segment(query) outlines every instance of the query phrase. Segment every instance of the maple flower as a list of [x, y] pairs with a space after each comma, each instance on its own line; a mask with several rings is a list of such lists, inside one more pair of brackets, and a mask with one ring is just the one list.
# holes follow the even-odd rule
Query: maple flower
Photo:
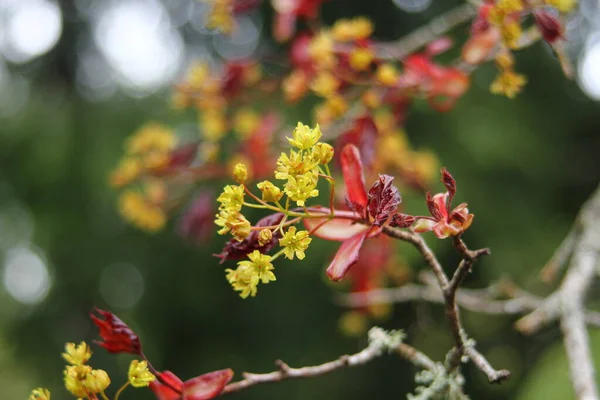
[[385, 63], [378, 68], [376, 72], [376, 77], [379, 82], [384, 85], [388, 86], [392, 86], [396, 84], [399, 78], [399, 74], [396, 68], [391, 64]]
[[378, 180], [367, 193], [362, 164], [358, 148], [352, 144], [348, 144], [342, 149], [340, 161], [347, 192], [347, 201], [352, 210], [350, 217], [326, 218], [314, 218], [304, 219], [305, 226], [316, 236], [324, 239], [343, 242], [327, 269], [326, 273], [331, 280], [337, 281], [343, 278], [351, 267], [358, 261], [360, 250], [365, 240], [380, 235], [383, 226], [392, 222], [401, 201], [400, 195], [396, 187], [392, 185], [393, 178], [386, 175], [380, 175]]
[[319, 140], [323, 136], [318, 123], [313, 130], [308, 126], [298, 122], [297, 127], [293, 130], [292, 134], [292, 138], [287, 138], [290, 144], [295, 147], [299, 148], [301, 150], [308, 150], [312, 148]]
[[335, 40], [341, 42], [347, 42], [364, 39], [368, 38], [372, 33], [374, 29], [372, 22], [367, 17], [358, 17], [351, 19], [340, 19], [335, 22], [332, 28], [332, 34]]
[[237, 211], [230, 211], [222, 208], [216, 216], [215, 223], [216, 225], [222, 227], [218, 231], [218, 235], [223, 235], [231, 231], [232, 234], [236, 240], [241, 241], [250, 234], [251, 229], [251, 225], [244, 215]]
[[233, 172], [233, 176], [235, 180], [239, 183], [241, 183], [245, 182], [248, 178], [248, 170], [245, 164], [241, 163], [237, 163], [234, 168]]
[[49, 400], [51, 399], [51, 395], [49, 390], [44, 388], [37, 388], [33, 390], [32, 391], [28, 399], [29, 400]]
[[312, 155], [320, 164], [324, 165], [330, 162], [334, 155], [334, 150], [332, 146], [326, 143], [320, 142], [313, 147]]
[[220, 208], [229, 211], [238, 211], [242, 208], [244, 200], [244, 185], [233, 186], [235, 185], [227, 185], [217, 199], [217, 201], [221, 204]]
[[261, 229], [259, 233], [258, 240], [260, 246], [264, 246], [272, 241], [273, 237], [273, 232], [269, 229]]
[[371, 64], [375, 56], [374, 51], [368, 47], [358, 47], [350, 51], [349, 58], [349, 63], [352, 69], [356, 71], [365, 71]]
[[65, 353], [62, 354], [63, 358], [71, 365], [82, 365], [86, 363], [90, 358], [92, 354], [90, 347], [86, 343], [82, 341], [78, 346], [74, 343], [67, 343], [65, 346]]
[[230, 369], [224, 369], [204, 374], [188, 380], [184, 382], [178, 377], [170, 371], [165, 371], [159, 374], [158, 378], [150, 383], [150, 388], [157, 397], [158, 400], [208, 400], [217, 397], [233, 376], [233, 371]]
[[136, 226], [149, 232], [155, 232], [159, 230], [165, 225], [167, 217], [162, 208], [151, 202], [145, 194], [132, 190], [125, 190], [121, 195], [119, 199], [119, 211], [123, 218]]
[[322, 29], [317, 35], [313, 37], [308, 47], [308, 53], [315, 64], [321, 68], [329, 68], [335, 65], [334, 45], [334, 41], [330, 32]]
[[317, 172], [309, 172], [305, 174], [288, 177], [288, 181], [284, 187], [284, 191], [291, 200], [296, 202], [298, 206], [303, 207], [307, 199], [319, 196], [319, 191], [316, 189], [318, 178]]
[[279, 243], [284, 249], [284, 253], [287, 258], [291, 260], [294, 259], [294, 255], [301, 260], [305, 258], [305, 251], [308, 247], [312, 240], [309, 236], [309, 232], [305, 230], [299, 231], [297, 232], [296, 226], [291, 226], [281, 239], [279, 239]]
[[103, 370], [95, 370], [91, 367], [87, 365], [70, 365], [65, 367], [64, 374], [64, 383], [67, 390], [75, 396], [82, 398], [88, 398], [90, 394], [102, 393], [110, 384], [110, 379], [107, 373]]
[[[103, 341], [97, 341], [96, 343], [112, 353], [118, 353], [123, 352], [137, 355], [141, 355], [142, 349], [138, 335], [122, 321], [112, 313], [96, 308], [90, 313], [90, 317], [99, 329], [99, 334]], [[94, 312], [100, 315], [98, 316], [94, 315]]]
[[271, 262], [271, 256], [263, 254], [259, 250], [255, 250], [248, 255], [249, 260], [240, 261], [236, 270], [226, 269], [226, 278], [233, 287], [235, 291], [239, 291], [242, 298], [246, 298], [250, 296], [254, 297], [257, 292], [257, 287], [259, 282], [266, 284], [277, 279], [272, 271], [274, 268]]
[[275, 172], [275, 179], [286, 180], [292, 177], [305, 174], [318, 168], [318, 161], [310, 154], [291, 150], [289, 154], [283, 153], [280, 156], [277, 161], [277, 168]]
[[441, 239], [459, 235], [469, 228], [475, 215], [469, 213], [466, 203], [462, 203], [453, 209], [451, 209], [451, 204], [456, 192], [456, 182], [450, 173], [444, 167], [442, 170], [442, 180], [447, 190], [446, 192], [437, 194], [432, 197], [428, 191], [426, 200], [431, 217], [420, 217], [413, 228], [415, 232], [421, 233], [429, 231], [433, 231], [436, 236]]
[[266, 180], [257, 184], [258, 189], [262, 192], [262, 200], [266, 202], [276, 202], [280, 200], [283, 195], [282, 190], [271, 182]]
[[138, 388], [147, 386], [157, 378], [148, 370], [148, 366], [146, 361], [132, 360], [128, 372], [128, 379], [132, 386]]
[[312, 80], [310, 87], [313, 92], [322, 97], [326, 98], [335, 94], [340, 86], [340, 81], [331, 73], [327, 71], [322, 71]]
[[240, 138], [244, 139], [248, 139], [255, 130], [259, 128], [260, 124], [260, 116], [254, 111], [250, 109], [246, 108], [242, 108], [236, 112], [233, 118], [233, 129], [238, 133]]
[[490, 86], [491, 93], [496, 94], [503, 94], [509, 98], [513, 98], [521, 91], [522, 87], [526, 84], [527, 80], [525, 76], [520, 74], [515, 73], [512, 69], [506, 69], [497, 76]]

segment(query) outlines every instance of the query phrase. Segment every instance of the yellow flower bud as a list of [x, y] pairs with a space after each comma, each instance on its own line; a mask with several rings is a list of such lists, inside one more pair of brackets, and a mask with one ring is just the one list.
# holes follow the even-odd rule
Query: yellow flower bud
[[239, 163], [235, 165], [233, 172], [233, 176], [236, 181], [237, 182], [241, 184], [242, 183], [246, 181], [248, 177], [248, 171], [246, 165], [241, 163]]
[[111, 382], [109, 377], [107, 373], [103, 370], [97, 369], [99, 370], [92, 370], [90, 374], [88, 374], [87, 379], [85, 383], [85, 386], [90, 393], [99, 393], [104, 391], [109, 386]]
[[259, 232], [258, 241], [260, 246], [263, 246], [271, 242], [273, 235], [271, 230], [269, 229], [263, 229]]
[[147, 362], [145, 361], [132, 360], [128, 371], [128, 375], [129, 381], [133, 387], [137, 387], [136, 388], [148, 386], [148, 385], [157, 378], [148, 370]]
[[369, 48], [359, 47], [361, 48], [356, 48], [351, 51], [349, 57], [349, 61], [351, 68], [357, 71], [363, 71], [367, 69], [371, 64], [375, 56], [374, 52]]
[[329, 163], [333, 157], [334, 153], [333, 147], [327, 143], [319, 142], [314, 146], [312, 154], [320, 164], [324, 165]]
[[29, 400], [50, 400], [50, 393], [48, 389], [42, 388], [35, 388], [31, 393], [28, 399]]
[[395, 67], [391, 64], [385, 64], [381, 65], [377, 70], [376, 75], [377, 80], [382, 84], [387, 86], [391, 86], [396, 84], [399, 76], [398, 72]]
[[262, 193], [262, 200], [266, 202], [276, 202], [280, 200], [283, 194], [280, 188], [276, 186], [270, 181], [264, 181], [256, 185]]
[[63, 358], [71, 365], [82, 365], [86, 363], [90, 358], [92, 354], [90, 347], [86, 343], [82, 341], [79, 345], [75, 345], [75, 343], [67, 343], [65, 346], [65, 353], [62, 354]]

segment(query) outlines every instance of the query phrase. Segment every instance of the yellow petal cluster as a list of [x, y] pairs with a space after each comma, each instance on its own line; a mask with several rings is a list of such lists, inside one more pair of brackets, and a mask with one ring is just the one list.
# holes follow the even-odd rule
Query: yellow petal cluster
[[249, 260], [239, 261], [238, 266], [235, 270], [229, 269], [226, 270], [226, 278], [232, 286], [234, 290], [240, 292], [240, 296], [243, 298], [250, 296], [254, 297], [257, 292], [257, 287], [259, 283], [267, 284], [271, 281], [275, 281], [276, 278], [273, 272], [274, 268], [271, 262], [271, 256], [262, 254], [257, 250], [248, 255]]
[[157, 378], [148, 370], [148, 366], [146, 361], [132, 360], [128, 372], [128, 379], [132, 386], [137, 388], [149, 386], [149, 384]]
[[155, 232], [161, 229], [166, 223], [167, 217], [165, 212], [160, 205], [152, 201], [151, 192], [141, 192], [131, 189], [127, 189], [121, 194], [118, 205], [119, 211], [122, 216], [125, 220], [138, 227], [149, 232]]
[[291, 226], [281, 239], [279, 239], [279, 244], [284, 248], [284, 252], [285, 256], [289, 259], [294, 259], [294, 255], [301, 260], [305, 258], [305, 251], [308, 247], [313, 239], [309, 237], [309, 232], [305, 230], [299, 231], [297, 232], [296, 226]]
[[29, 400], [50, 400], [51, 396], [49, 390], [44, 388], [37, 388], [33, 390], [32, 391], [28, 399]]
[[364, 39], [368, 38], [372, 33], [374, 29], [372, 22], [367, 17], [358, 17], [351, 19], [340, 19], [336, 21], [332, 28], [332, 35], [335, 40], [341, 42], [347, 42]]
[[69, 364], [74, 365], [82, 365], [86, 363], [91, 357], [92, 353], [90, 348], [86, 343], [82, 341], [78, 346], [74, 343], [67, 343], [65, 346], [65, 353], [62, 354], [62, 356]]
[[[91, 358], [91, 351], [88, 345], [84, 341], [80, 344], [68, 343], [65, 346], [65, 352], [62, 357], [70, 364], [66, 366], [63, 372], [64, 378], [64, 382], [66, 389], [76, 397], [87, 398], [93, 395], [103, 392], [110, 384], [110, 379], [108, 375], [104, 370], [94, 369], [90, 366], [85, 364]], [[32, 392], [30, 399], [46, 399], [40, 395], [37, 397], [31, 397], [35, 394]], [[49, 392], [47, 397], [49, 400]]]

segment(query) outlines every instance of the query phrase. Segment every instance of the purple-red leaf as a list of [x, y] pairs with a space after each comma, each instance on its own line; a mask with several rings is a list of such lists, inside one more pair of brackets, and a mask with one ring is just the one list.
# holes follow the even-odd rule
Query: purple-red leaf
[[[117, 353], [124, 352], [137, 355], [141, 355], [141, 345], [138, 335], [122, 321], [112, 313], [96, 308], [90, 313], [90, 317], [97, 326], [99, 330], [99, 334], [103, 341], [97, 341], [96, 343], [112, 353]], [[99, 316], [94, 315], [95, 311]]]
[[347, 145], [342, 149], [341, 156], [341, 162], [343, 175], [349, 200], [357, 211], [362, 212], [367, 205], [367, 195], [365, 185], [365, 181], [363, 173], [363, 168], [358, 148], [353, 145]]
[[545, 41], [551, 44], [558, 40], [563, 38], [563, 34], [564, 32], [563, 27], [560, 21], [557, 17], [546, 11], [535, 11], [533, 14], [536, 23]]
[[401, 202], [401, 197], [399, 191], [393, 184], [394, 178], [388, 175], [380, 174], [378, 179], [368, 192], [368, 205], [367, 209], [369, 215], [372, 219], [374, 225], [380, 226], [388, 220], [390, 216], [396, 213]]
[[179, 220], [177, 226], [177, 232], [185, 238], [188, 238], [199, 244], [203, 243], [207, 239], [209, 238], [214, 229], [214, 216], [215, 212], [213, 208], [214, 200], [214, 196], [212, 192], [203, 192], [194, 200]]
[[350, 219], [338, 218], [334, 218], [330, 220], [326, 217], [321, 218], [307, 218], [303, 220], [305, 226], [309, 232], [313, 235], [320, 238], [333, 241], [344, 241], [361, 232], [364, 232], [369, 229], [369, 226], [358, 223]]
[[441, 211], [438, 209], [438, 205], [434, 201], [430, 193], [431, 192], [427, 192], [426, 197], [426, 203], [429, 211], [433, 218], [439, 221], [442, 217]]
[[412, 226], [416, 219], [415, 217], [410, 215], [400, 213], [393, 215], [390, 225], [394, 227], [405, 228]]
[[355, 145], [359, 150], [364, 167], [368, 170], [372, 168], [376, 155], [376, 145], [378, 134], [377, 128], [372, 118], [368, 116], [356, 118], [351, 129], [345, 132], [341, 135], [336, 143], [336, 148], [344, 148], [346, 145], [351, 144]]
[[[242, 242], [232, 239], [226, 243], [221, 253], [213, 255], [221, 259], [220, 263], [224, 263], [225, 261], [245, 258], [247, 254], [251, 253], [255, 250], [258, 250], [264, 254], [268, 253], [276, 244], [281, 237], [281, 232], [278, 230], [274, 232], [271, 241], [262, 246], [259, 244], [259, 234], [260, 230], [252, 230], [251, 232]], [[258, 221], [255, 226], [258, 227], [266, 227], [276, 225], [280, 223], [284, 216], [282, 213], [276, 213], [265, 217]]]
[[452, 175], [448, 172], [446, 168], [444, 167], [441, 171], [442, 177], [442, 181], [447, 190], [449, 194], [448, 201], [448, 207], [449, 207], [456, 192], [456, 182]]

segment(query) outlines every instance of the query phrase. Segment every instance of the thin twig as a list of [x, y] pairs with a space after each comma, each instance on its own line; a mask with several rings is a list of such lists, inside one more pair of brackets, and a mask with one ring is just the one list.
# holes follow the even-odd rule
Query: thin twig
[[500, 383], [510, 378], [510, 371], [505, 369], [499, 370], [495, 370], [483, 355], [476, 350], [474, 346], [469, 345], [465, 347], [465, 353], [469, 358], [480, 370], [486, 374], [490, 383]]

